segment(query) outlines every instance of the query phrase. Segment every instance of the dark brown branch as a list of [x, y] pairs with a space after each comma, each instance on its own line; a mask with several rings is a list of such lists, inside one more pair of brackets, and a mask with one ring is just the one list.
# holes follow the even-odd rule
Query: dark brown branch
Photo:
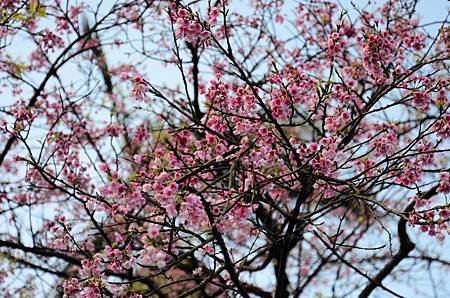
[[43, 272], [51, 274], [57, 276], [61, 278], [65, 278], [66, 279], [70, 277], [70, 276], [67, 272], [63, 271], [58, 271], [47, 268], [44, 267], [28, 261], [22, 259], [16, 258], [12, 256], [8, 256], [8, 258], [12, 258], [14, 261], [15, 262], [19, 263], [29, 268], [35, 269]]
[[233, 282], [237, 289], [240, 295], [245, 298], [250, 298], [246, 290], [240, 281], [237, 273], [235, 270], [235, 266], [231, 259], [230, 255], [229, 255], [227, 247], [223, 238], [216, 226], [214, 220], [214, 216], [211, 211], [208, 202], [201, 196], [201, 200], [204, 207], [210, 223], [212, 233], [218, 244], [220, 248], [224, 258], [224, 267], [228, 272], [230, 276], [231, 281]]
[[8, 241], [0, 240], [0, 247], [4, 247], [14, 249], [18, 249], [23, 251], [24, 252], [31, 253], [42, 256], [47, 257], [55, 257], [63, 260], [74, 265], [81, 266], [81, 261], [77, 258], [71, 256], [67, 254], [61, 252], [50, 250], [45, 248], [37, 247], [30, 247], [20, 244]]
[[[403, 212], [405, 216], [400, 219], [398, 225], [398, 235], [400, 243], [400, 247], [398, 252], [394, 256], [390, 262], [386, 264], [372, 280], [370, 280], [366, 287], [363, 290], [358, 297], [361, 298], [369, 297], [372, 292], [393, 270], [401, 261], [407, 257], [411, 251], [415, 249], [415, 244], [411, 241], [407, 233], [406, 229], [407, 219], [411, 211], [413, 211], [415, 202], [413, 201], [407, 206]], [[426, 192], [421, 195], [421, 198], [427, 200], [436, 194], [438, 184]]]

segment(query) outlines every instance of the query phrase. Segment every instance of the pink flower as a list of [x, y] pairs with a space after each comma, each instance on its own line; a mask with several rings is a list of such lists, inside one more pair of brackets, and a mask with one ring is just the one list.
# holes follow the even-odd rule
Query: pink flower
[[[210, 38], [210, 32], [205, 29], [202, 24], [200, 20], [194, 17], [194, 14], [189, 13], [186, 9], [180, 8], [177, 12], [172, 18], [175, 19], [176, 37], [183, 38], [190, 43], [207, 44]], [[217, 14], [213, 9], [208, 20], [211, 24], [216, 22]]]
[[152, 238], [156, 238], [159, 234], [160, 230], [160, 226], [156, 224], [150, 224], [149, 227], [148, 232], [149, 230], [149, 236]]
[[397, 134], [393, 133], [387, 133], [383, 135], [375, 139], [375, 140], [372, 144], [372, 148], [374, 148], [375, 149], [374, 154], [375, 157], [383, 156], [389, 156], [395, 153], [396, 148], [397, 149], [398, 145]]
[[56, 49], [61, 48], [64, 46], [64, 42], [62, 38], [52, 32], [48, 29], [44, 29], [42, 35], [40, 42], [40, 44], [44, 51], [52, 50], [53, 51]]
[[450, 193], [450, 173], [445, 172], [441, 172], [440, 174], [439, 172], [439, 178], [440, 182], [437, 191], [443, 193]]
[[385, 78], [388, 74], [386, 73], [389, 67], [389, 64], [392, 63], [395, 56], [395, 52], [396, 46], [395, 38], [386, 31], [382, 32], [376, 32], [368, 34], [367, 36], [361, 44], [363, 65], [366, 70], [368, 74], [376, 79], [381, 78]]
[[148, 91], [148, 87], [146, 83], [140, 75], [135, 75], [132, 80], [133, 85], [132, 94], [135, 99], [140, 100], [144, 100], [146, 97], [146, 92]]
[[415, 91], [413, 94], [413, 105], [421, 111], [424, 112], [428, 110], [431, 102], [431, 97], [429, 93], [430, 92], [422, 91], [424, 92]]

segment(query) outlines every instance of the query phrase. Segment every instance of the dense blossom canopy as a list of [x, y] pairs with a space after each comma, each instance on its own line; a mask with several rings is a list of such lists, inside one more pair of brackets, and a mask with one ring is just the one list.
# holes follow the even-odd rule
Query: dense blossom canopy
[[362, 1], [344, 6], [338, 1], [310, 0], [183, 1], [141, 0], [1, 0], [0, 5], [0, 285], [1, 297], [300, 297], [341, 297], [450, 295], [449, 281], [439, 284], [450, 268], [448, 235], [450, 231], [450, 154], [450, 125], [449, 82], [450, 31], [447, 18], [424, 24], [418, 17], [416, 0]]

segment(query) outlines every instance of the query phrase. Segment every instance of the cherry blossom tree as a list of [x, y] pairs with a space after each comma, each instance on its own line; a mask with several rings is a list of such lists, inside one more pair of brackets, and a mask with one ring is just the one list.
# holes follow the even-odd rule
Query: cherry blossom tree
[[363, 1], [345, 6], [338, 1], [228, 0], [180, 1], [146, 0], [1, 0], [0, 5], [0, 223], [0, 290], [3, 297], [294, 297], [392, 297], [449, 295], [450, 289], [445, 278], [450, 267], [448, 235], [450, 231], [450, 162], [449, 59], [450, 31], [447, 18], [426, 24], [419, 19], [416, 0]]

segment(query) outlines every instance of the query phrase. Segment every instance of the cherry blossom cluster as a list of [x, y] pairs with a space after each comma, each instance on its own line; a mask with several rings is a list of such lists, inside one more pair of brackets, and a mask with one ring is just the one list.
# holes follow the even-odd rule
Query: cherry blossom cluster
[[[210, 38], [210, 31], [206, 30], [200, 20], [187, 10], [183, 8], [179, 8], [176, 12], [172, 17], [175, 21], [176, 35], [178, 37], [184, 38], [187, 42], [194, 43], [203, 44], [207, 43]], [[211, 23], [215, 23], [217, 20], [218, 11], [214, 9], [211, 12], [208, 19]]]
[[346, 46], [346, 40], [343, 38], [341, 38], [340, 32], [333, 32], [328, 39], [326, 44], [327, 48], [327, 55], [329, 59], [331, 59], [336, 55], [340, 53]]
[[[272, 111], [272, 114], [276, 119], [285, 120], [291, 117], [296, 107], [300, 104], [304, 104], [308, 110], [313, 110], [317, 100], [317, 95], [314, 91], [318, 83], [315, 79], [309, 78], [307, 74], [301, 71], [300, 69], [289, 68], [282, 74], [274, 74], [270, 76], [268, 80], [273, 86], [271, 98], [268, 104]], [[279, 84], [282, 87], [278, 87]]]
[[45, 29], [42, 34], [42, 37], [40, 42], [41, 46], [44, 51], [50, 50], [55, 51], [53, 50], [61, 48], [64, 46], [64, 42], [62, 38], [48, 29]]
[[382, 132], [380, 136], [376, 137], [372, 144], [372, 147], [374, 151], [373, 155], [376, 157], [393, 155], [398, 148], [398, 138], [396, 133], [394, 132]]
[[373, 78], [382, 82], [388, 78], [391, 64], [394, 63], [395, 53], [397, 45], [394, 37], [390, 35], [387, 31], [382, 32], [372, 32], [367, 34], [364, 38], [360, 38], [361, 46], [362, 63], [368, 74], [373, 77]]

